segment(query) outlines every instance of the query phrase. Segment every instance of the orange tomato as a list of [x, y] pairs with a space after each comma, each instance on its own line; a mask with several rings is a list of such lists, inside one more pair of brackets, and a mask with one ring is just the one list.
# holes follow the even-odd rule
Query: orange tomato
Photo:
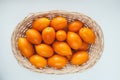
[[81, 45], [80, 50], [83, 50], [84, 51], [88, 49], [89, 48], [89, 44], [85, 42], [82, 42], [82, 47]]
[[53, 48], [56, 53], [60, 55], [65, 56], [72, 55], [72, 53], [71, 49], [67, 43], [65, 42], [54, 42], [53, 44]]
[[71, 48], [76, 50], [80, 49], [80, 48], [82, 45], [82, 41], [78, 34], [73, 32], [68, 32], [67, 35], [67, 42]]
[[41, 45], [36, 45], [35, 48], [37, 53], [41, 56], [45, 57], [49, 57], [53, 55], [54, 53], [52, 47], [46, 44], [39, 44]]
[[91, 29], [87, 28], [83, 27], [85, 28], [81, 28], [79, 31], [79, 34], [80, 36], [83, 40], [84, 41], [88, 43], [90, 43], [90, 44], [95, 42], [95, 38], [96, 38], [94, 33]]
[[55, 38], [55, 32], [54, 28], [50, 27], [46, 27], [42, 32], [42, 38], [44, 42], [44, 43], [48, 44], [52, 44], [54, 42]]
[[36, 55], [31, 56], [29, 59], [30, 63], [36, 67], [37, 68], [42, 68], [46, 67], [47, 64], [47, 60], [44, 58], [36, 54]]
[[48, 65], [51, 67], [59, 69], [65, 67], [68, 61], [65, 57], [58, 55], [53, 55], [52, 57], [48, 58]]
[[63, 17], [56, 17], [52, 19], [51, 22], [51, 26], [56, 30], [64, 29], [67, 25], [67, 19]]
[[34, 29], [28, 29], [26, 32], [26, 36], [27, 40], [33, 44], [40, 44], [42, 40], [41, 34], [36, 30]]
[[65, 31], [63, 30], [58, 30], [56, 33], [56, 39], [59, 41], [64, 41], [65, 40], [67, 35]]
[[70, 23], [68, 27], [68, 30], [74, 32], [76, 32], [80, 30], [81, 27], [82, 29], [83, 23], [80, 21], [74, 21]]
[[85, 51], [79, 51], [77, 52], [72, 56], [71, 63], [75, 65], [81, 65], [86, 62], [88, 61], [89, 57], [88, 53]]
[[32, 45], [28, 42], [26, 38], [19, 38], [18, 41], [18, 47], [22, 55], [28, 58], [34, 54], [34, 49]]
[[49, 26], [50, 22], [51, 21], [47, 18], [44, 17], [40, 18], [39, 18], [34, 21], [33, 20], [32, 27], [32, 28], [37, 29], [35, 30], [41, 31], [45, 28]]

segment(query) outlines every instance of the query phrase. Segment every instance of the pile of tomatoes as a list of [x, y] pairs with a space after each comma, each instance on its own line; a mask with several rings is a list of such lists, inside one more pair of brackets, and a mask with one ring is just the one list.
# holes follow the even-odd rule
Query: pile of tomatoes
[[32, 26], [31, 28], [26, 31], [26, 37], [20, 37], [18, 40], [18, 47], [22, 55], [28, 59], [32, 65], [33, 65], [37, 68], [45, 68], [46, 66], [55, 68], [60, 69], [65, 67], [67, 63], [69, 63], [75, 65], [81, 65], [89, 60], [89, 55], [87, 51], [89, 49], [89, 45], [95, 42], [95, 37], [96, 39], [94, 32], [86, 26], [80, 21], [79, 20], [75, 20], [71, 22], [68, 22], [68, 20], [66, 18], [59, 16], [57, 17], [56, 17], [51, 20], [45, 17], [39, 18], [33, 21]]

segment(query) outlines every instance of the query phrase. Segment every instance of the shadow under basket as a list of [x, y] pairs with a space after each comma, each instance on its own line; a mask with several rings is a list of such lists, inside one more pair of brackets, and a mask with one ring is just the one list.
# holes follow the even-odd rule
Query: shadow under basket
[[[28, 16], [24, 18], [24, 20], [19, 23], [16, 27], [12, 35], [11, 40], [12, 46], [12, 50], [19, 64], [30, 70], [41, 73], [52, 74], [63, 74], [70, 73], [81, 72], [92, 67], [100, 58], [103, 51], [104, 45], [104, 39], [102, 31], [100, 27], [94, 20], [87, 16], [81, 13], [73, 12], [54, 10], [52, 11], [43, 12], [33, 13], [29, 14]], [[36, 68], [32, 65], [31, 64], [28, 60], [28, 59], [22, 56], [18, 48], [18, 38], [21, 37], [25, 37], [25, 33], [27, 29], [31, 28], [31, 25], [34, 20], [40, 17], [46, 17], [50, 19], [50, 20], [55, 17], [57, 16], [60, 16], [65, 17], [68, 21], [69, 22], [76, 20], [78, 20], [83, 22], [85, 26], [87, 26], [94, 31], [96, 38], [96, 40], [94, 44], [91, 44], [90, 48], [89, 49], [89, 60], [85, 63], [83, 65], [77, 66], [71, 64], [67, 64], [67, 66], [62, 69], [56, 69], [48, 67], [47, 67], [43, 69], [38, 69]]]

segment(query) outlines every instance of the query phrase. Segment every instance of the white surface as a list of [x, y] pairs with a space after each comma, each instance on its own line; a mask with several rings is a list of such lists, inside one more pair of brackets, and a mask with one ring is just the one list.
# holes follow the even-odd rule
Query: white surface
[[[0, 0], [0, 80], [120, 80], [120, 54], [120, 24], [119, 26], [120, 20], [120, 0], [40, 0]], [[27, 15], [32, 12], [46, 11], [51, 10], [64, 10], [71, 11], [80, 12], [84, 13], [92, 18], [97, 21], [97, 22], [101, 27], [103, 31], [104, 35], [104, 41], [105, 45], [103, 54], [101, 58], [95, 66], [88, 70], [81, 73], [68, 74], [64, 75], [54, 75], [42, 74], [30, 71], [20, 66], [19, 65], [16, 60], [11, 50], [11, 35], [16, 25]]]

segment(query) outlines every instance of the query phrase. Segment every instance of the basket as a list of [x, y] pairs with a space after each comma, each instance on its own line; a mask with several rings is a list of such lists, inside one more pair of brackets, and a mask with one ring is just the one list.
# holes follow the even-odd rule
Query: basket
[[[12, 50], [19, 64], [30, 70], [41, 73], [58, 74], [63, 74], [70, 73], [81, 72], [92, 67], [100, 58], [103, 51], [104, 46], [104, 42], [103, 35], [102, 31], [100, 27], [94, 20], [87, 16], [81, 13], [73, 12], [64, 11], [60, 10], [55, 10], [51, 11], [44, 12], [32, 13], [28, 15], [28, 16], [24, 18], [24, 20], [19, 23], [16, 27], [12, 35], [11, 40], [12, 46]], [[94, 32], [96, 36], [96, 40], [94, 44], [91, 44], [90, 48], [89, 49], [89, 60], [87, 62], [80, 66], [70, 65], [72, 64], [66, 64], [68, 65], [64, 68], [59, 70], [60, 69], [56, 69], [48, 67], [47, 67], [43, 69], [38, 69], [36, 68], [32, 65], [31, 64], [27, 59], [27, 58], [22, 56], [18, 48], [18, 44], [17, 42], [19, 37], [25, 37], [25, 33], [27, 29], [31, 28], [31, 25], [33, 21], [39, 17], [46, 17], [50, 19], [54, 18], [55, 17], [57, 16], [62, 16], [66, 18], [67, 18], [68, 22], [70, 22], [77, 19], [78, 20], [82, 21], [84, 24], [94, 31]]]

